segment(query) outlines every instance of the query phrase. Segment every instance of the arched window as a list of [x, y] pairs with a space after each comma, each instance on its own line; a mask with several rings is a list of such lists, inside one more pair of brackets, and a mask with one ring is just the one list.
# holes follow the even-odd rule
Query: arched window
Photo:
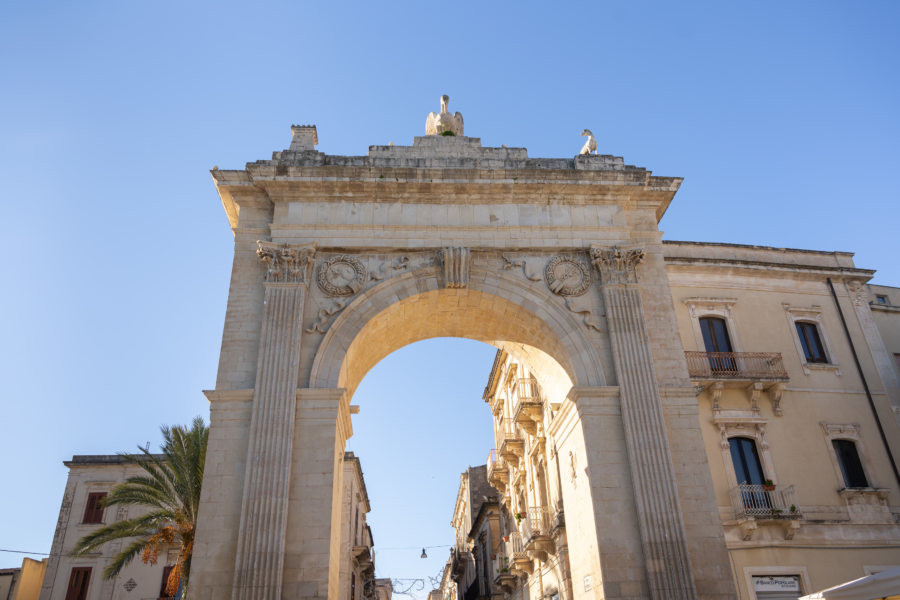
[[870, 487], [864, 471], [856, 445], [852, 440], [842, 439], [833, 439], [832, 444], [847, 488], [861, 488]]
[[821, 341], [817, 325], [814, 323], [803, 321], [797, 321], [795, 324], [802, 349], [807, 363], [829, 363]]

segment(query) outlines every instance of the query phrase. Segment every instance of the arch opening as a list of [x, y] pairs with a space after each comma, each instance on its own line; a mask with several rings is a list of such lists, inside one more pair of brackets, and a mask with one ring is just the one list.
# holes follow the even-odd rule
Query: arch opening
[[363, 293], [341, 313], [324, 337], [315, 357], [310, 374], [310, 388], [345, 388], [351, 398], [364, 375], [381, 360], [392, 352], [417, 341], [441, 337], [458, 337], [484, 342], [503, 350], [529, 364], [548, 386], [565, 394], [573, 385], [602, 386], [605, 380], [598, 355], [577, 316], [562, 308], [560, 300], [537, 286], [528, 288], [515, 281], [501, 281], [506, 286], [485, 290], [476, 284], [462, 289], [439, 288], [436, 278], [399, 277]]

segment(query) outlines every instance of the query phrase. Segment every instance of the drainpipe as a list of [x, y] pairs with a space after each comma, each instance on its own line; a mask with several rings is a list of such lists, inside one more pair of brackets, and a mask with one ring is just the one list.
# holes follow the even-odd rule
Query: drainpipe
[[900, 486], [900, 473], [887, 439], [886, 435], [863, 371], [846, 321], [842, 310], [833, 284], [831, 278], [827, 278], [827, 282], [841, 321], [845, 335], [849, 344], [856, 368], [863, 385], [866, 396], [883, 444], [888, 456], [896, 481]]

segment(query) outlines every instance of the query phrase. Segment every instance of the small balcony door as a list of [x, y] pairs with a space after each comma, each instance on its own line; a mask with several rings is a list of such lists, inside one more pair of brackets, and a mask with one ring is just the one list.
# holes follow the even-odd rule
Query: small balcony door
[[704, 317], [699, 319], [700, 326], [706, 353], [714, 353], [709, 357], [710, 367], [713, 372], [737, 371], [737, 366], [734, 357], [721, 354], [733, 352], [725, 320], [717, 317]]

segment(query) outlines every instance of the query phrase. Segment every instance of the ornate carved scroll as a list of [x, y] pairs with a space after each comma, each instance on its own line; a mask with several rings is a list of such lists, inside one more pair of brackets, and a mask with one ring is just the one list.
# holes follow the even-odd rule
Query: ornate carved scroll
[[316, 322], [304, 331], [308, 333], [312, 333], [316, 332], [320, 333], [324, 333], [328, 330], [326, 324], [329, 318], [342, 310], [347, 304], [350, 299], [344, 298], [334, 300], [331, 306], [319, 309]]
[[305, 283], [307, 279], [307, 268], [315, 255], [316, 247], [315, 243], [302, 245], [280, 244], [264, 241], [257, 241], [257, 256], [267, 267], [265, 279], [267, 283]]
[[616, 284], [637, 283], [636, 266], [644, 259], [644, 252], [642, 248], [633, 248], [607, 247], [592, 245], [590, 251], [591, 258], [601, 275], [601, 280], [603, 284], [611, 283]]
[[444, 286], [448, 288], [466, 288], [468, 283], [470, 260], [471, 258], [469, 249], [462, 247], [452, 247], [450, 248], [443, 248], [440, 252], [440, 259], [443, 266]]

